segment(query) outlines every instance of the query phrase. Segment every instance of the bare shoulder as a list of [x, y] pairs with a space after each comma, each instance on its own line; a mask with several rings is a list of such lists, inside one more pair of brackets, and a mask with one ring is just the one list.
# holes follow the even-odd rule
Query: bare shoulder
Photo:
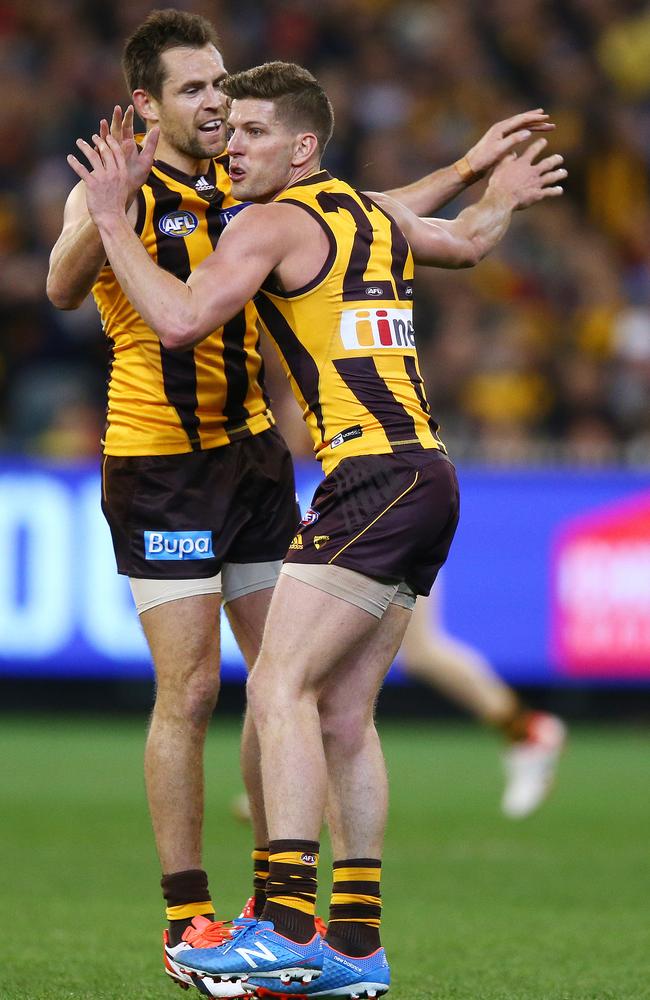
[[320, 229], [316, 220], [298, 206], [284, 202], [272, 202], [261, 204], [252, 204], [243, 211], [239, 212], [228, 225], [224, 234], [231, 238], [244, 239], [248, 241], [254, 241], [257, 245], [271, 243], [288, 245], [293, 244]]

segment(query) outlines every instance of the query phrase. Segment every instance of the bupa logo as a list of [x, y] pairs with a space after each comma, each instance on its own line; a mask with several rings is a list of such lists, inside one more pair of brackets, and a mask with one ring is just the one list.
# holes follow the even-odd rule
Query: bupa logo
[[415, 338], [412, 317], [412, 310], [408, 308], [387, 308], [383, 309], [372, 309], [347, 310], [342, 313], [340, 331], [343, 344], [347, 350], [356, 350], [364, 348], [402, 348], [411, 349], [415, 347]]
[[197, 560], [213, 558], [212, 535], [210, 531], [144, 531], [145, 556], [146, 560]]
[[165, 215], [161, 218], [158, 225], [161, 232], [166, 235], [174, 237], [185, 237], [192, 233], [198, 226], [198, 219], [193, 213], [186, 211], [176, 210]]

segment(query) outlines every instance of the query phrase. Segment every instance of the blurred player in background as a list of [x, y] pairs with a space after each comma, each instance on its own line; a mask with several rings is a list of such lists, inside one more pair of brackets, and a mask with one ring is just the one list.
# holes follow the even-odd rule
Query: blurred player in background
[[[265, 807], [269, 832], [269, 873], [262, 922], [239, 926], [233, 939], [220, 947], [191, 949], [180, 956], [180, 966], [226, 981], [249, 975], [251, 984], [280, 994], [307, 993], [325, 993], [325, 983], [341, 995], [386, 992], [389, 973], [379, 938], [381, 853], [388, 787], [372, 712], [378, 687], [399, 646], [417, 593], [427, 594], [448, 551], [458, 519], [458, 486], [422, 389], [411, 322], [413, 258], [430, 265], [457, 267], [475, 265], [503, 236], [514, 210], [562, 193], [562, 157], [550, 156], [535, 163], [546, 142], [538, 139], [520, 158], [506, 156], [493, 172], [485, 196], [450, 223], [419, 219], [393, 199], [377, 196], [379, 204], [318, 168], [333, 127], [332, 107], [316, 80], [298, 66], [273, 62], [228, 79], [222, 86], [234, 99], [229, 116], [232, 189], [256, 202], [230, 224], [216, 249], [184, 283], [155, 265], [134, 234], [123, 209], [129, 192], [128, 168], [118, 141], [95, 137], [96, 149], [80, 141], [93, 173], [72, 156], [67, 159], [86, 185], [88, 204], [122, 288], [168, 349], [184, 350], [201, 342], [217, 322], [226, 323], [254, 294], [262, 323], [276, 344], [327, 475], [289, 548], [270, 606], [262, 647], [249, 680], [248, 693], [261, 749]], [[328, 784], [330, 829], [336, 861], [326, 946], [313, 927], [319, 840]], [[153, 146], [149, 142], [141, 157], [152, 162]], [[370, 297], [381, 307], [370, 311]]]
[[[112, 347], [107, 430], [104, 443], [103, 508], [112, 530], [119, 571], [128, 575], [155, 666], [157, 689], [145, 755], [147, 791], [167, 902], [166, 971], [186, 982], [172, 960], [189, 925], [218, 935], [204, 926], [214, 913], [202, 860], [203, 754], [206, 730], [217, 698], [219, 681], [219, 609], [223, 603], [245, 661], [250, 667], [258, 651], [271, 591], [296, 523], [292, 474], [286, 447], [275, 430], [265, 391], [252, 305], [193, 350], [181, 356], [165, 350], [125, 298], [105, 260], [103, 245], [86, 209], [82, 185], [76, 186], [67, 201], [63, 231], [52, 253], [47, 292], [60, 308], [76, 308], [92, 288]], [[225, 102], [218, 85], [225, 71], [213, 25], [194, 15], [168, 10], [152, 14], [126, 44], [124, 68], [137, 111], [148, 127], [160, 128], [158, 159], [150, 176], [140, 174], [132, 128], [132, 111], [115, 111], [110, 132], [120, 139], [131, 169], [132, 197], [129, 218], [149, 253], [160, 265], [183, 279], [211, 252], [229, 218], [238, 211], [221, 154], [225, 145]], [[430, 212], [460, 192], [535, 130], [548, 130], [547, 117], [538, 109], [496, 124], [459, 162], [394, 193], [417, 212]], [[245, 722], [242, 743], [242, 767], [253, 813], [255, 896], [246, 913], [259, 913], [264, 899], [267, 844], [255, 735]], [[174, 559], [180, 545], [191, 559]]]
[[440, 603], [440, 587], [444, 579], [438, 581], [427, 599], [418, 599], [400, 649], [400, 663], [407, 674], [435, 688], [466, 711], [502, 733], [507, 743], [504, 759], [506, 781], [501, 803], [503, 814], [514, 819], [526, 818], [542, 804], [553, 786], [557, 765], [565, 740], [565, 726], [556, 716], [530, 709], [510, 687], [503, 682], [480, 651], [446, 632], [443, 627]]

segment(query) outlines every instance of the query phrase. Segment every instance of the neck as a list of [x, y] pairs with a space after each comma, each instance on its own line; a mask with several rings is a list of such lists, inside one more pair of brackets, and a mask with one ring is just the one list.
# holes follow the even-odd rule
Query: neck
[[270, 201], [274, 200], [277, 196], [300, 181], [318, 172], [322, 169], [319, 159], [315, 159], [299, 167], [292, 167], [289, 177], [285, 185], [279, 190], [275, 192], [273, 196], [268, 199]]

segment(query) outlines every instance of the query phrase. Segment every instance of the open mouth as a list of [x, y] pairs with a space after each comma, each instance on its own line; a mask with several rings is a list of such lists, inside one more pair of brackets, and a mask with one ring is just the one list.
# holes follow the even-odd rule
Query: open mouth
[[229, 168], [229, 175], [232, 181], [237, 181], [242, 179], [245, 175], [245, 170], [241, 167], [231, 162]]
[[208, 121], [199, 126], [199, 131], [200, 131], [206, 134], [215, 134], [220, 131], [220, 130], [223, 125], [223, 119], [217, 118]]

